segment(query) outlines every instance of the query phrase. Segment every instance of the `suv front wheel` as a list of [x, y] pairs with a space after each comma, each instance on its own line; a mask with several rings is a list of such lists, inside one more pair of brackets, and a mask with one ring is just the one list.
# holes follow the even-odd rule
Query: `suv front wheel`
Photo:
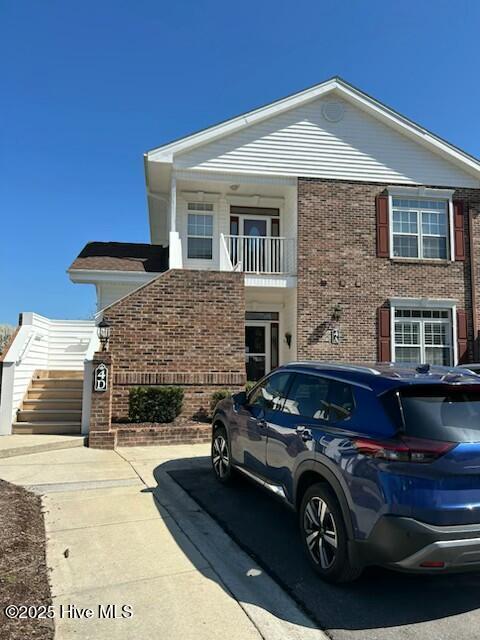
[[331, 490], [323, 484], [317, 483], [308, 488], [302, 500], [300, 510], [300, 527], [304, 548], [311, 563], [315, 570], [324, 580], [335, 583], [353, 581], [360, 575], [361, 570], [353, 566], [350, 562], [348, 554], [347, 535], [342, 513], [335, 496]]
[[211, 460], [213, 470], [217, 479], [224, 484], [228, 484], [232, 481], [233, 471], [231, 464], [231, 459], [230, 448], [227, 435], [226, 430], [223, 426], [218, 426], [213, 433], [211, 449]]

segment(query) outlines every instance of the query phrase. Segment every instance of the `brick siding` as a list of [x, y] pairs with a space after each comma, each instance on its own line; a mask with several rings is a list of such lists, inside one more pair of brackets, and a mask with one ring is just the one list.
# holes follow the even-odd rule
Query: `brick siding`
[[243, 274], [237, 273], [189, 270], [172, 270], [163, 274], [158, 278], [114, 304], [104, 312], [104, 319], [112, 325], [110, 350], [115, 362], [113, 382], [112, 417], [113, 422], [128, 418], [128, 393], [133, 386], [170, 384], [182, 386], [185, 391], [184, 413], [189, 416], [208, 409], [212, 393], [219, 388], [241, 389], [245, 383], [244, 344], [245, 300]]
[[[301, 177], [298, 181], [298, 294], [297, 298], [298, 320], [297, 346], [299, 359], [373, 361], [377, 360], [377, 308], [387, 306], [389, 297], [453, 298], [458, 300], [458, 308], [467, 311], [469, 356], [472, 357], [473, 338], [471, 317], [470, 256], [467, 228], [467, 215], [465, 215], [466, 257], [465, 262], [415, 263], [394, 259], [376, 257], [376, 196], [384, 192], [387, 185], [344, 182]], [[465, 201], [465, 213], [473, 213], [475, 255], [480, 255], [480, 222], [475, 214], [480, 208], [480, 190], [457, 189], [453, 198]], [[334, 308], [339, 303], [343, 313], [339, 324], [341, 339], [338, 345], [331, 344], [329, 326]]]

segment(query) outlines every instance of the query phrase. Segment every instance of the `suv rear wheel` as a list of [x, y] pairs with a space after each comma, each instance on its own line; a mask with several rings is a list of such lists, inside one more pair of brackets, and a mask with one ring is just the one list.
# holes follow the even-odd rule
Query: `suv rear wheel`
[[300, 527], [304, 548], [311, 563], [315, 570], [324, 580], [335, 583], [353, 581], [360, 575], [361, 570], [352, 565], [349, 561], [346, 529], [341, 510], [333, 493], [328, 487], [321, 483], [317, 483], [308, 488], [302, 500], [300, 510]]
[[211, 457], [212, 467], [216, 477], [221, 482], [228, 485], [232, 480], [233, 474], [233, 470], [231, 466], [231, 458], [230, 449], [226, 429], [222, 426], [218, 426], [213, 433], [211, 451]]

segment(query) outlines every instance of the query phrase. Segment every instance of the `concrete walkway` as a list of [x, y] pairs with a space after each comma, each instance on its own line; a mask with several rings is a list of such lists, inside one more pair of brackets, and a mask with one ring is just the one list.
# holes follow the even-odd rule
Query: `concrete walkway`
[[[43, 495], [47, 533], [47, 563], [52, 570], [51, 582], [56, 614], [56, 639], [165, 638], [172, 640], [213, 640], [229, 638], [243, 640], [317, 640], [325, 637], [278, 586], [255, 565], [169, 476], [165, 469], [191, 467], [210, 452], [207, 445], [124, 448], [116, 452], [78, 448], [0, 459], [0, 478], [34, 489]], [[73, 605], [77, 610], [91, 608], [94, 615], [89, 619], [68, 618], [67, 605]], [[116, 605], [117, 619], [100, 619], [98, 606]], [[124, 604], [133, 612], [133, 617], [121, 618]]]
[[14, 434], [12, 435], [0, 436], [0, 458], [12, 457], [22, 455], [27, 455], [44, 451], [58, 450], [75, 447], [80, 447], [84, 446], [85, 437], [81, 435], [24, 435]]

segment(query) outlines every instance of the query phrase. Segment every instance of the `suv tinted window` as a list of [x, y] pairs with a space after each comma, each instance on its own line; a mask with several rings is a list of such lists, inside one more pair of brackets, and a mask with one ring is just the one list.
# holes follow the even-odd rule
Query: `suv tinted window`
[[306, 374], [296, 374], [284, 405], [283, 411], [293, 414], [325, 421], [335, 422], [347, 419], [352, 413], [354, 406], [353, 394], [350, 385], [340, 382]]
[[405, 390], [400, 392], [400, 396], [406, 431], [408, 435], [434, 440], [441, 440], [457, 442], [480, 442], [480, 389], [473, 390], [465, 389], [446, 390], [441, 387], [435, 388]]
[[290, 382], [291, 374], [287, 372], [274, 374], [256, 388], [249, 398], [249, 405], [259, 406], [266, 410], [281, 410], [285, 397], [285, 392]]

